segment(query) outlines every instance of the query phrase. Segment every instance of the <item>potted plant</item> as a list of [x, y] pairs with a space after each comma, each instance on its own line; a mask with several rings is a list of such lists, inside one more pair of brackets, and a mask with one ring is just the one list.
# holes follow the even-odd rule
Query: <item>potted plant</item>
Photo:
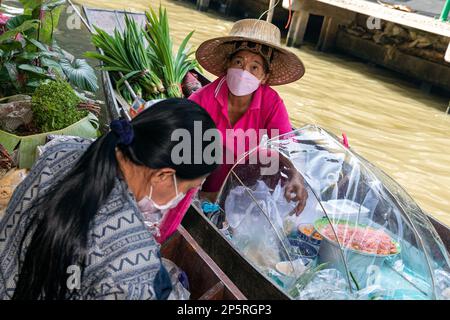
[[98, 122], [96, 116], [85, 110], [93, 107], [83, 94], [74, 90], [93, 92], [98, 91], [97, 79], [94, 71], [83, 59], [75, 59], [56, 44], [53, 39], [52, 45], [45, 44], [35, 38], [40, 36], [38, 30], [42, 25], [42, 21], [36, 19], [26, 14], [8, 19], [0, 33], [0, 144], [11, 154], [16, 148], [18, 153], [18, 168], [30, 168], [34, 162], [36, 154], [36, 146], [44, 144], [48, 134], [64, 134], [95, 138], [97, 136]]
[[[21, 96], [24, 100], [14, 101], [7, 100], [2, 104], [0, 99], [0, 116], [2, 108], [6, 108], [15, 103], [13, 107], [20, 118], [12, 118], [20, 121], [9, 127], [9, 131], [4, 130], [0, 130], [0, 144], [10, 153], [17, 149], [18, 155], [18, 168], [31, 168], [36, 158], [36, 148], [40, 145], [45, 144], [48, 135], [74, 135], [89, 138], [96, 138], [98, 135], [98, 121], [96, 116], [84, 108], [80, 108], [82, 101], [71, 86], [66, 81], [60, 80], [53, 81], [48, 80], [42, 82], [33, 94], [30, 100]], [[4, 128], [9, 125], [8, 118], [3, 118], [3, 124], [0, 117], [0, 124]]]

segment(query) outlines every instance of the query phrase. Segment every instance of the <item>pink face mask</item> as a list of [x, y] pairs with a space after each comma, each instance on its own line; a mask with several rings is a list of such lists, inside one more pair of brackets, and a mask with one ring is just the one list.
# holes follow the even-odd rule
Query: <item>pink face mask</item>
[[243, 96], [248, 95], [252, 93], [258, 89], [261, 83], [262, 82], [248, 71], [236, 68], [229, 68], [227, 71], [226, 81], [229, 89], [233, 95], [238, 96]]

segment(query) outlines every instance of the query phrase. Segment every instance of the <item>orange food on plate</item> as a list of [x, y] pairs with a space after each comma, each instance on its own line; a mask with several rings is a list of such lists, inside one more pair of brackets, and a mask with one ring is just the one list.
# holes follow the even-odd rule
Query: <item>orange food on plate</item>
[[311, 237], [317, 240], [322, 240], [322, 236], [317, 232], [316, 233], [315, 229], [313, 225], [303, 225], [299, 226], [299, 231], [309, 237]]

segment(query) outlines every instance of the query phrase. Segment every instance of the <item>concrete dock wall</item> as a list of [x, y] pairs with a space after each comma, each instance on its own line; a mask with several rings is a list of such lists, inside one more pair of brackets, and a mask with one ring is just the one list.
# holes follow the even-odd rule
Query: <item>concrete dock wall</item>
[[343, 30], [339, 30], [337, 36], [336, 47], [341, 51], [365, 60], [398, 72], [407, 76], [430, 84], [441, 88], [450, 92], [450, 67], [446, 65], [441, 64], [408, 54], [404, 53], [396, 48], [378, 44], [370, 40], [364, 39], [348, 33]]

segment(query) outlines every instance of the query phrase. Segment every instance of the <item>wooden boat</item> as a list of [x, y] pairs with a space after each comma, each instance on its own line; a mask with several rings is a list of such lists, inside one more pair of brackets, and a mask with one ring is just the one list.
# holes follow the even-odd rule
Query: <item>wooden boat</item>
[[237, 287], [209, 256], [186, 230], [180, 226], [175, 234], [165, 242], [161, 249], [161, 253], [163, 257], [173, 262], [187, 274], [189, 280], [191, 299], [196, 300], [242, 300], [247, 299]]
[[[192, 251], [188, 254], [175, 256], [175, 262], [179, 262], [179, 266], [189, 271], [194, 279], [201, 282], [203, 277], [211, 277], [215, 280], [207, 280], [207, 284], [200, 284], [201, 289], [193, 292], [193, 297], [214, 298], [228, 298], [233, 296], [232, 282], [238, 287], [244, 296], [235, 293], [234, 297], [246, 297], [250, 299], [290, 299], [287, 295], [254, 267], [252, 263], [241, 254], [207, 218], [204, 214], [191, 206], [184, 219], [178, 233], [163, 247], [163, 253], [170, 257], [174, 257], [176, 247], [189, 245]], [[90, 23], [95, 23], [103, 29], [113, 31], [114, 27], [123, 28], [125, 11], [95, 9], [84, 7], [84, 13]], [[123, 107], [125, 103], [115, 92], [112, 80], [108, 72], [102, 72], [103, 89], [108, 110], [108, 118], [113, 119], [124, 115]], [[450, 253], [450, 228], [432, 217], [428, 216], [444, 243]], [[207, 270], [211, 268], [211, 260], [219, 268], [199, 273], [193, 270], [195, 264], [190, 255], [198, 255], [207, 262], [199, 263]], [[198, 77], [203, 86], [211, 82], [199, 73]], [[139, 21], [143, 21], [145, 15], [137, 13], [130, 13]], [[220, 278], [221, 283], [211, 287], [205, 292], [205, 288]], [[189, 239], [188, 243], [194, 240], [195, 244], [190, 245], [184, 244], [182, 238]], [[223, 272], [229, 277], [231, 284], [224, 280]], [[110, 26], [104, 26], [104, 21], [108, 22]], [[215, 273], [217, 278], [210, 274]]]

